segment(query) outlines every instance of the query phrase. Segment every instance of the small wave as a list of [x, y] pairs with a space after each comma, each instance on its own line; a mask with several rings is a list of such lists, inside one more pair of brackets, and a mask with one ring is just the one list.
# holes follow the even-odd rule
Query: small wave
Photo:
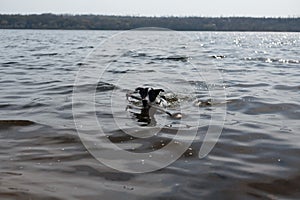
[[52, 86], [48, 88], [45, 88], [45, 92], [42, 94], [46, 95], [61, 94], [71, 94], [73, 91], [73, 85], [62, 85], [60, 86]]
[[286, 63], [295, 64], [299, 64], [300, 62], [299, 60], [292, 59], [288, 59], [274, 58], [258, 57], [255, 58], [251, 57], [247, 57], [243, 58], [243, 60], [250, 61], [259, 61], [267, 63], [271, 63], [275, 62], [280, 63]]
[[13, 106], [12, 104], [0, 104], [0, 108], [5, 108]]
[[216, 59], [222, 59], [227, 57], [224, 55], [213, 55], [209, 57]]
[[[147, 153], [160, 149], [169, 144], [174, 137], [178, 132], [179, 128], [163, 126], [160, 130], [154, 137], [140, 138], [136, 137], [126, 134], [126, 132], [129, 132], [133, 130], [132, 128], [129, 128], [124, 131], [124, 130], [119, 129], [109, 132], [107, 138], [113, 143], [119, 145], [117, 146], [121, 145], [123, 149], [125, 149], [128, 151], [138, 153]], [[185, 131], [181, 126], [180, 130], [183, 134], [183, 132], [187, 133], [185, 135], [180, 137], [177, 142], [180, 143], [185, 141], [186, 140], [190, 140], [191, 138], [188, 133], [191, 131], [187, 127]], [[135, 133], [144, 134], [146, 130], [142, 128], [139, 132], [135, 129], [133, 129], [137, 132]], [[191, 148], [189, 148], [185, 153], [185, 154], [190, 155]], [[147, 131], [151, 132], [152, 128]], [[155, 130], [155, 128], [152, 129]]]
[[298, 111], [300, 110], [300, 105], [296, 104], [288, 103], [276, 103], [278, 104], [270, 103], [266, 103], [264, 99], [246, 96], [239, 99], [229, 99], [227, 102], [227, 106], [228, 110], [233, 111], [239, 110], [244, 113], [250, 115], [271, 114], [276, 114], [283, 115], [290, 119], [299, 119], [299, 115]]
[[113, 90], [117, 88], [115, 85], [108, 83], [100, 81], [100, 83], [99, 81], [96, 89], [96, 90], [100, 92], [106, 91]]
[[282, 85], [276, 85], [275, 84], [274, 89], [281, 90], [297, 91], [299, 91], [300, 89], [300, 85], [296, 86], [292, 86]]
[[48, 105], [42, 103], [36, 102], [31, 102], [29, 103], [28, 103], [22, 106], [23, 109], [35, 108], [40, 107], [44, 107]]
[[266, 83], [262, 83], [250, 84], [246, 84], [238, 83], [240, 84], [235, 84], [234, 87], [248, 88], [255, 87], [266, 87], [270, 85]]
[[76, 49], [91, 49], [95, 47], [93, 46], [81, 46]]
[[291, 195], [295, 195], [295, 198], [299, 193], [299, 189], [300, 175], [288, 178], [276, 178], [278, 179], [272, 178], [268, 180], [270, 181], [255, 181], [248, 183], [248, 186], [251, 188], [257, 189], [257, 190], [266, 192], [268, 194], [273, 193], [275, 198], [275, 196], [286, 196], [287, 194]]
[[3, 65], [11, 65], [18, 64], [18, 62], [14, 61], [8, 61], [10, 62], [5, 62], [1, 64]]
[[190, 57], [184, 56], [171, 56], [167, 57], [160, 57], [152, 59], [154, 60], [163, 60], [176, 61], [187, 62], [189, 58]]
[[82, 66], [87, 64], [80, 62], [76, 64], [78, 66]]
[[257, 102], [253, 102], [249, 104], [248, 105], [244, 113], [256, 115], [259, 114], [280, 113], [281, 113], [293, 111], [298, 110], [300, 109], [299, 105], [287, 103], [272, 104], [268, 103]]
[[130, 50], [131, 51], [127, 51], [127, 52], [123, 54], [123, 56], [130, 57], [135, 57], [133, 58], [140, 57], [145, 57], [148, 55], [146, 53], [138, 52]]
[[122, 74], [130, 72], [134, 72], [136, 70], [109, 70], [106, 72], [109, 72], [115, 74]]
[[0, 172], [1, 175], [8, 175], [12, 176], [10, 175], [15, 176], [20, 176], [23, 174], [21, 173], [6, 171], [8, 172], [3, 171], [5, 172]]
[[[100, 81], [97, 83], [96, 90], [98, 92], [102, 92], [116, 89], [118, 87], [112, 84]], [[83, 91], [93, 90], [95, 89], [95, 85], [93, 84], [84, 84], [80, 85], [75, 85], [77, 86], [69, 85], [68, 87], [73, 89], [73, 87], [76, 87], [76, 90]]]
[[42, 57], [43, 56], [54, 56], [59, 54], [57, 53], [40, 53], [36, 54], [32, 54], [32, 56]]
[[135, 70], [129, 69], [127, 70], [109, 70], [106, 72], [114, 73], [112, 74], [117, 74], [132, 73], [144, 73], [157, 72], [154, 70]]
[[35, 124], [35, 122], [28, 120], [0, 120], [0, 127], [5, 126], [27, 126]]
[[14, 84], [17, 82], [14, 80], [2, 80], [0, 79], [0, 80], [1, 85], [8, 84], [12, 84], [10, 83]]
[[40, 85], [44, 85], [55, 84], [63, 82], [60, 80], [50, 80], [48, 81], [47, 79], [46, 81], [35, 83], [29, 82], [33, 84], [31, 85], [36, 85], [36, 84]]

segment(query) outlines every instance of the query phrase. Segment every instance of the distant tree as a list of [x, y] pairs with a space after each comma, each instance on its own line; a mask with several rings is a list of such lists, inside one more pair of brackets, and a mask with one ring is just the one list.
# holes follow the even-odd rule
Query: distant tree
[[239, 17], [222, 17], [218, 18], [204, 17], [148, 17], [126, 16], [93, 15], [56, 15], [48, 13], [37, 15], [0, 15], [0, 28], [3, 29], [80, 29], [103, 30], [125, 30], [142, 27], [162, 27], [175, 30], [190, 31], [291, 31], [300, 32], [300, 18], [261, 18]]

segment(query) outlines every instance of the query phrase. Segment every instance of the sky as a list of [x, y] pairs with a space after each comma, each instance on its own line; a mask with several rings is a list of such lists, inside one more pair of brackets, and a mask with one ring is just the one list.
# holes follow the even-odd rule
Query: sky
[[82, 14], [125, 15], [148, 16], [202, 16], [209, 17], [232, 16], [268, 17], [300, 17], [300, 0], [0, 0], [0, 14], [38, 14], [43, 13], [66, 14]]

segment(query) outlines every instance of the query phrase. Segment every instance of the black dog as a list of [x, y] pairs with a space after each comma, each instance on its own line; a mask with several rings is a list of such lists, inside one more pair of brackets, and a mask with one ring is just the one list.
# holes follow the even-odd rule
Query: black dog
[[147, 126], [149, 125], [154, 126], [156, 125], [156, 121], [154, 116], [157, 110], [163, 111], [169, 115], [171, 114], [161, 108], [160, 109], [161, 103], [166, 102], [166, 98], [164, 96], [160, 95], [160, 93], [165, 91], [162, 89], [158, 89], [138, 87], [139, 88], [136, 88], [134, 93], [139, 93], [140, 97], [135, 96], [131, 93], [127, 95], [127, 98], [130, 97], [141, 102], [143, 107], [141, 108], [140, 113], [138, 113], [132, 112], [135, 118], [140, 122], [145, 123], [141, 125], [143, 126]]

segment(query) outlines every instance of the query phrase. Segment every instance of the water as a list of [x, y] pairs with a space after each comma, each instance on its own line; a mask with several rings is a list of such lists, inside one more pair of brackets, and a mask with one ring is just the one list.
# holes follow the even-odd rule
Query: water
[[[300, 67], [300, 33], [180, 32], [142, 32], [126, 34], [122, 40], [115, 35], [115, 41], [109, 37], [119, 32], [105, 31], [76, 31], [0, 30], [0, 141], [0, 199], [186, 199], [299, 199], [300, 193], [300, 138], [299, 131], [300, 103]], [[94, 113], [90, 105], [95, 105], [96, 116], [107, 138], [114, 144], [127, 151], [147, 155], [151, 158], [155, 158], [156, 154], [150, 152], [160, 150], [171, 141], [179, 129], [183, 130], [177, 142], [184, 145], [188, 141], [194, 141], [176, 161], [164, 168], [152, 172], [136, 174], [123, 172], [107, 167], [96, 159], [84, 145], [83, 138], [78, 135], [74, 121], [74, 115], [80, 121], [88, 123]], [[126, 93], [140, 86], [151, 86], [157, 88], [164, 88], [172, 97], [174, 101], [167, 109], [171, 112], [181, 111], [187, 116], [179, 122], [161, 113], [155, 114], [156, 123], [145, 128], [130, 111], [139, 113], [138, 109], [127, 110]], [[206, 157], [199, 159], [198, 153], [213, 114], [223, 115], [225, 110], [226, 118], [222, 133], [215, 147]], [[83, 129], [101, 143], [100, 152], [115, 154], [106, 147], [108, 141], [96, 134], [98, 130], [96, 125], [92, 123]], [[72, 115], [72, 95], [77, 73], [81, 69], [88, 69], [81, 74], [84, 79], [79, 82], [77, 89], [82, 101], [75, 103], [74, 107], [79, 113]], [[215, 88], [226, 92], [226, 97], [215, 100], [212, 105], [194, 106], [194, 100], [209, 101]], [[213, 84], [207, 81], [206, 71], [216, 69]], [[156, 155], [169, 155], [177, 149], [176, 145], [167, 150], [163, 150]], [[147, 166], [148, 158], [141, 158], [138, 167]], [[123, 159], [124, 170], [136, 169]], [[97, 71], [105, 71], [100, 79]], [[95, 99], [87, 99], [95, 92]], [[192, 136], [196, 127], [196, 137]], [[154, 165], [161, 164], [154, 160]], [[146, 138], [138, 138], [143, 134]]]

